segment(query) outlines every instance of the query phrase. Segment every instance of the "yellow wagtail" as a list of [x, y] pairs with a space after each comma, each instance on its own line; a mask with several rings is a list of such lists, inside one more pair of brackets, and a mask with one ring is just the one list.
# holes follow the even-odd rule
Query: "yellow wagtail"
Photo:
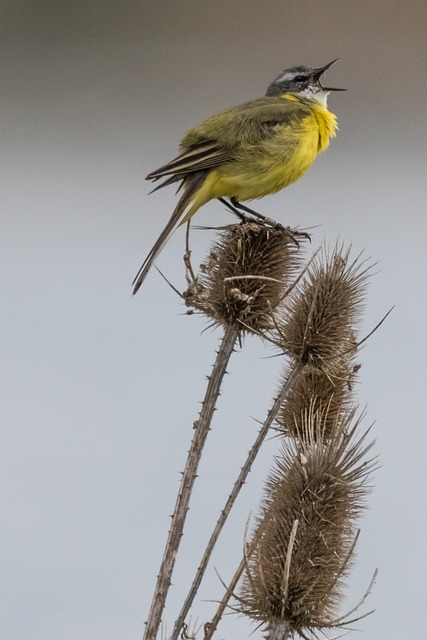
[[259, 198], [277, 192], [300, 178], [313, 162], [319, 152], [324, 151], [329, 145], [329, 138], [336, 136], [337, 124], [336, 116], [327, 110], [327, 97], [329, 92], [343, 89], [321, 86], [320, 77], [336, 60], [324, 66], [317, 68], [298, 66], [285, 69], [268, 87], [265, 97], [250, 101], [212, 116], [189, 131], [182, 139], [179, 156], [148, 175], [147, 179], [154, 182], [161, 178], [167, 178], [155, 190], [178, 181], [182, 194], [172, 215], [141, 267], [133, 282], [133, 293], [137, 292], [155, 260], [176, 228], [190, 219], [200, 207], [212, 199], [218, 199], [235, 213], [243, 217], [242, 211], [264, 218], [240, 202]]

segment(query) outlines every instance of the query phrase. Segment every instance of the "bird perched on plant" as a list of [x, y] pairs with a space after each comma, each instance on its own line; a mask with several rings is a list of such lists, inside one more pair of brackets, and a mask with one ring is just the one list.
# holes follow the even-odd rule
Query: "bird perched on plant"
[[323, 73], [338, 60], [334, 60], [323, 67], [296, 66], [285, 69], [268, 87], [265, 97], [247, 102], [214, 115], [190, 130], [183, 138], [180, 145], [181, 153], [173, 160], [148, 175], [146, 179], [154, 181], [166, 178], [155, 190], [178, 181], [182, 194], [171, 217], [143, 263], [133, 282], [133, 293], [137, 292], [155, 260], [176, 228], [189, 220], [209, 200], [218, 199], [234, 212], [241, 216], [243, 211], [264, 218], [241, 203], [277, 192], [300, 178], [313, 162], [319, 152], [324, 151], [329, 145], [330, 138], [335, 136], [337, 128], [336, 116], [327, 110], [327, 97], [330, 91], [339, 91], [343, 89], [322, 86], [320, 79]]

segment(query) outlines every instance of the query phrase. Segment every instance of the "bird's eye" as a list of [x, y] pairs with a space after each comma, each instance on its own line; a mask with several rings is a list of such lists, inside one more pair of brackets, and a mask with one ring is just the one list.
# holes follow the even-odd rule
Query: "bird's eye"
[[307, 79], [304, 76], [300, 75], [296, 76], [294, 78], [295, 83], [296, 82], [303, 82]]

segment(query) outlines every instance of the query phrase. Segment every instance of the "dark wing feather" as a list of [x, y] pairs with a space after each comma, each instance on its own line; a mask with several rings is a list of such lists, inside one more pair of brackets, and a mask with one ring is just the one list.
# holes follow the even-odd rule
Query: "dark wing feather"
[[230, 152], [224, 149], [219, 148], [216, 144], [210, 141], [193, 145], [187, 149], [177, 157], [165, 165], [147, 175], [146, 180], [156, 181], [161, 178], [167, 176], [172, 176], [162, 186], [178, 180], [182, 180], [185, 176], [196, 171], [203, 171], [218, 166], [231, 159]]
[[[174, 174], [172, 175], [167, 178], [153, 189], [149, 192], [149, 194], [153, 193], [160, 189], [173, 183], [181, 181], [185, 178], [185, 174]], [[152, 181], [154, 182], [160, 179], [160, 175], [158, 178], [153, 178]], [[145, 179], [149, 179], [148, 177]], [[180, 187], [178, 187], [179, 191]]]

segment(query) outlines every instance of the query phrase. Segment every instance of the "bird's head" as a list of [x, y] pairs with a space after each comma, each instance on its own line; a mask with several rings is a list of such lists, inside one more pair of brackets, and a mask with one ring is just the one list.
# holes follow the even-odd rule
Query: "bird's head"
[[290, 93], [296, 93], [308, 98], [325, 104], [327, 96], [331, 91], [346, 91], [344, 89], [329, 87], [324, 87], [321, 83], [320, 79], [324, 72], [335, 63], [339, 59], [336, 59], [322, 67], [314, 68], [304, 65], [287, 68], [268, 86], [266, 96], [275, 96]]

